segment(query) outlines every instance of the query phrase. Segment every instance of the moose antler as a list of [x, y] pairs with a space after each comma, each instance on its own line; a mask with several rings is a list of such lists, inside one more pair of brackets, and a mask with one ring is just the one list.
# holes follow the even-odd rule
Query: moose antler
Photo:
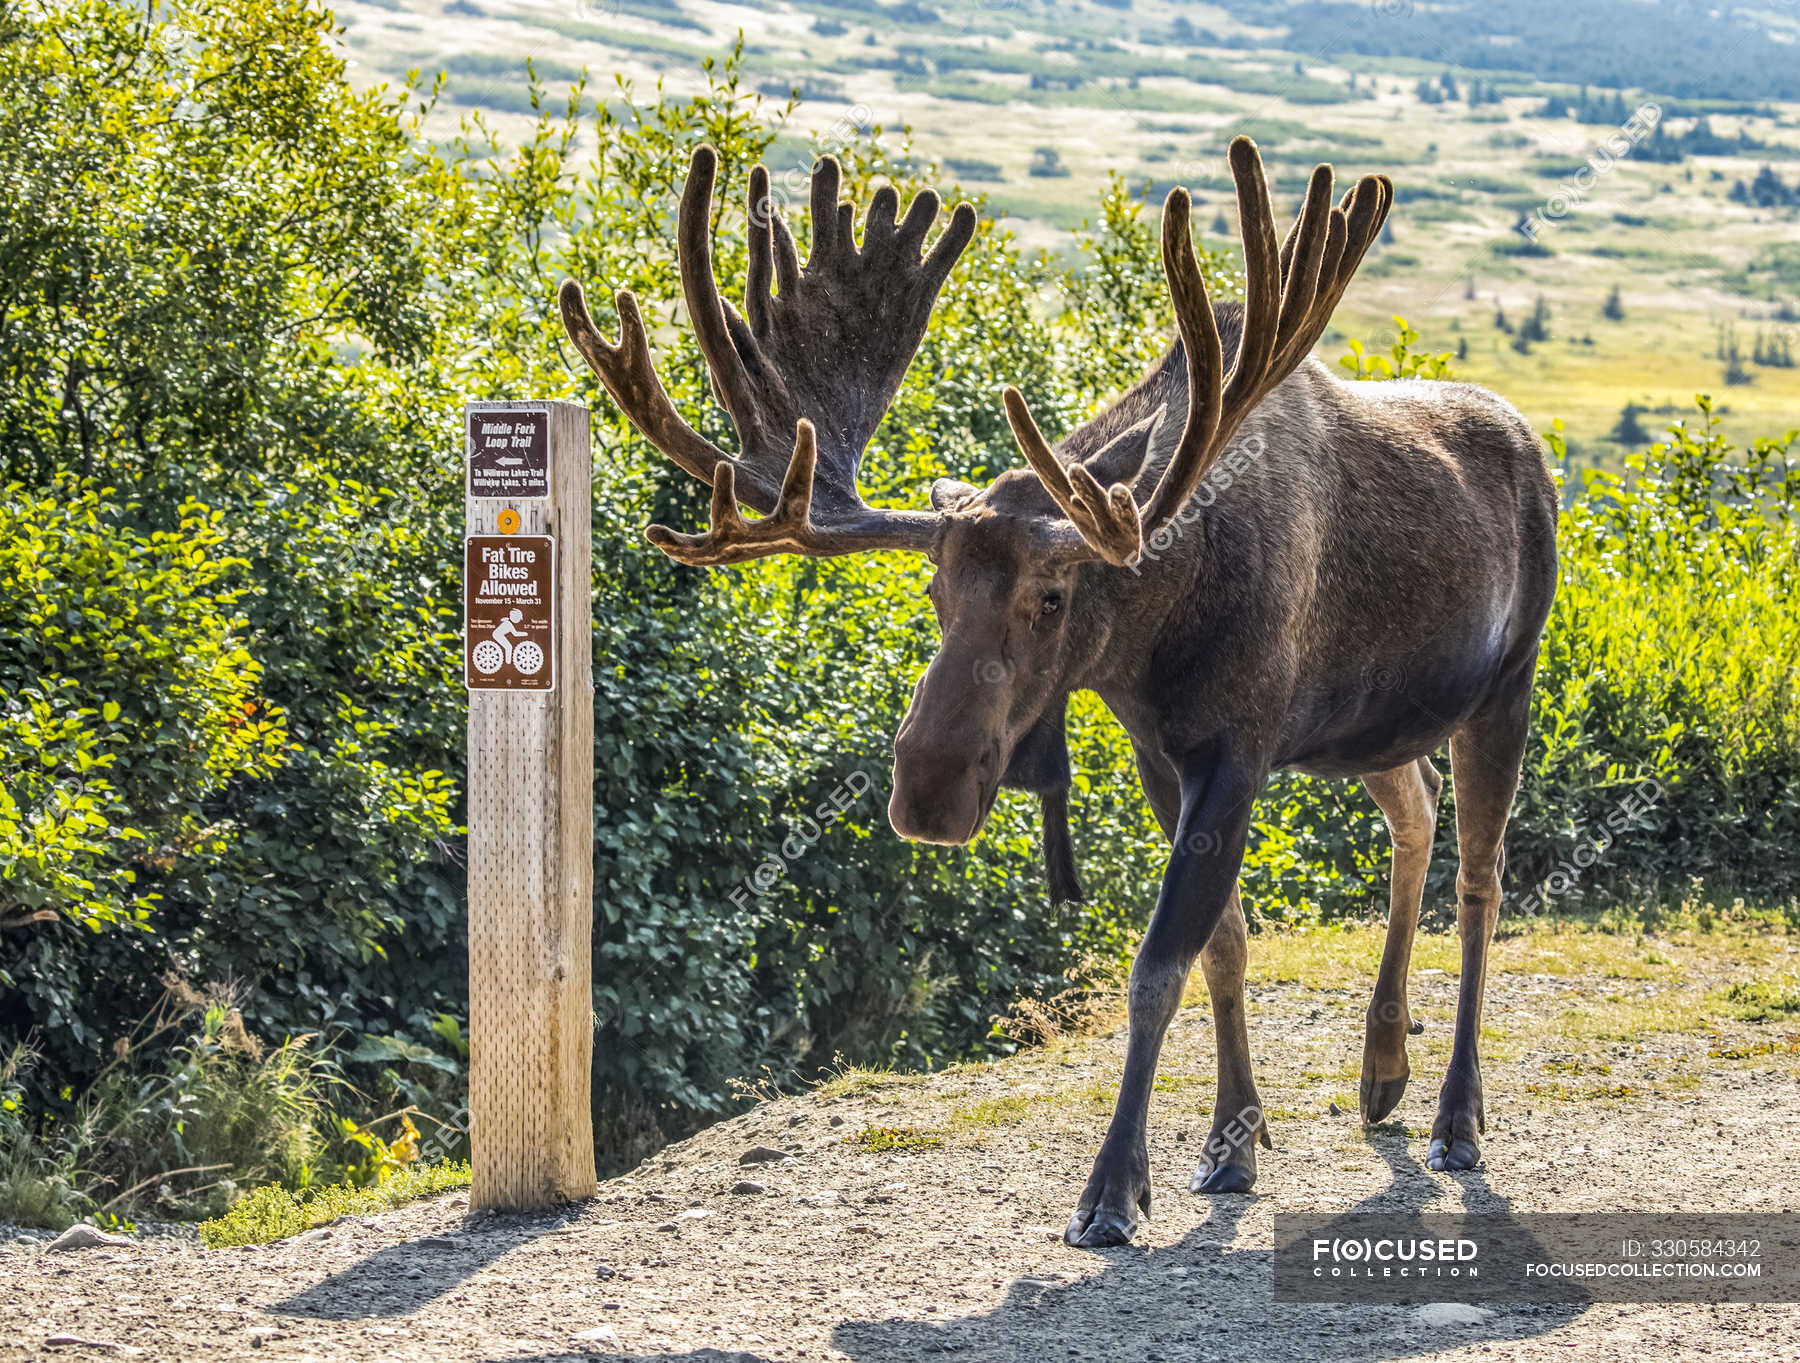
[[1246, 298], [1236, 358], [1228, 382], [1223, 375], [1223, 345], [1194, 251], [1189, 225], [1190, 201], [1185, 188], [1172, 189], [1165, 203], [1160, 236], [1165, 272], [1187, 365], [1188, 405], [1181, 438], [1148, 502], [1140, 509], [1131, 489], [1121, 482], [1104, 489], [1083, 464], [1060, 464], [1038, 429], [1020, 392], [1009, 386], [1003, 394], [1008, 417], [1023, 454], [1055, 502], [1092, 550], [1116, 566], [1135, 562], [1146, 540], [1178, 514], [1246, 416], [1301, 363], [1314, 345], [1391, 207], [1393, 190], [1386, 177], [1366, 176], [1333, 208], [1333, 175], [1328, 164], [1314, 169], [1301, 213], [1279, 249], [1262, 162], [1253, 141], [1241, 136], [1230, 145], [1229, 158], [1236, 185], [1245, 258]]
[[[645, 533], [665, 554], [692, 565], [718, 566], [786, 552], [823, 556], [884, 548], [928, 550], [941, 522], [934, 512], [870, 508], [856, 489], [862, 451], [888, 408], [923, 335], [939, 290], [975, 231], [974, 208], [961, 203], [932, 250], [921, 258], [924, 240], [940, 209], [937, 194], [923, 191], [899, 221], [897, 191], [885, 186], [872, 197], [860, 249], [854, 237], [854, 208], [838, 202], [840, 168], [830, 156], [818, 161], [811, 179], [813, 243], [804, 271], [787, 225], [770, 198], [768, 172], [758, 165], [749, 179], [750, 248], [744, 318], [720, 297], [710, 260], [711, 201], [719, 158], [705, 145], [693, 154], [678, 216], [678, 257], [685, 302], [716, 396], [733, 421], [741, 448], [736, 458], [717, 448], [679, 415], [653, 368], [641, 314], [630, 291], [619, 292], [620, 341], [610, 345], [593, 325], [580, 284], [565, 280], [559, 300], [570, 337], [634, 425], [673, 462], [713, 487], [711, 527], [704, 534], [684, 534], [653, 524]], [[765, 515], [746, 521], [737, 510], [740, 501]]]

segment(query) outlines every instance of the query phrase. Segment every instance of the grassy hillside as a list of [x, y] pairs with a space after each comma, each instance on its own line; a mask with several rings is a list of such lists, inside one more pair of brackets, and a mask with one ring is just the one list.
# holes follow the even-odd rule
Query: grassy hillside
[[[1792, 54], [1800, 18], [1780, 6], [1723, 20], [1688, 4], [1615, 0], [1576, 11], [1544, 0], [1516, 6], [1306, 3], [1248, 0], [1222, 6], [1131, 0], [994, 0], [951, 7], [896, 0], [798, 0], [754, 6], [695, 0], [594, 0], [571, 6], [492, 0], [381, 0], [340, 6], [348, 46], [366, 79], [398, 77], [413, 66], [450, 75], [434, 125], [447, 131], [476, 105], [506, 134], [530, 108], [526, 62], [556, 93], [586, 70], [590, 95], [605, 96], [617, 80], [681, 90], [698, 85], [701, 61], [743, 32], [750, 79], [770, 95], [798, 98], [778, 150], [803, 170], [811, 138], [911, 126], [918, 154], [1012, 220], [1026, 243], [1062, 253], [1113, 171], [1157, 198], [1178, 181], [1195, 189], [1203, 232], [1231, 226], [1221, 150], [1231, 135], [1247, 131], [1259, 140], [1282, 192], [1292, 196], [1312, 162], [1328, 158], [1346, 175], [1385, 170], [1401, 187], [1392, 232], [1352, 292], [1325, 349], [1335, 356], [1346, 333], [1375, 338], [1402, 312], [1433, 346], [1466, 351], [1458, 371], [1506, 392], [1538, 423], [1567, 418], [1579, 459], [1613, 462], [1624, 446], [1610, 438], [1628, 402], [1650, 432], [1704, 389], [1717, 398], [1727, 433], [1742, 440], [1800, 421], [1800, 370], [1785, 365], [1800, 329], [1800, 75]], [[1634, 115], [1655, 134], [1616, 159], [1600, 148]], [[1518, 336], [1541, 297], [1548, 339]], [[1532, 242], [1515, 229], [1534, 214], [1543, 222]], [[1655, 71], [1663, 87], [1619, 86]]]

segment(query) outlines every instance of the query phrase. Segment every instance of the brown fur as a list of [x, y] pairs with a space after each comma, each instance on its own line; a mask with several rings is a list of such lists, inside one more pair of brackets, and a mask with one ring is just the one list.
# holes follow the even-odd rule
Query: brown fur
[[[919, 258], [935, 202], [921, 197], [899, 228], [893, 191], [878, 192], [860, 250], [836, 201], [837, 167], [823, 162], [814, 179], [815, 249], [803, 275], [780, 223], [753, 237], [747, 323], [719, 301], [706, 250], [714, 156], [697, 151], [682, 207], [681, 274], [704, 354], [744, 446], [734, 460], [697, 436], [662, 398], [630, 300], [619, 345], [600, 339], [573, 284], [562, 293], [570, 334], [638, 424], [678, 463], [714, 483], [713, 527], [697, 536], [651, 527], [653, 540], [682, 561], [721, 565], [778, 552], [825, 554], [886, 547], [928, 551], [937, 568], [929, 593], [943, 636], [898, 733], [890, 821], [903, 836], [955, 845], [976, 837], [1002, 783], [1043, 795], [1052, 893], [1079, 892], [1067, 853], [1065, 703], [1074, 690], [1097, 692], [1130, 735], [1145, 793], [1173, 846], [1159, 898], [1131, 974], [1129, 1047], [1116, 1112], [1066, 1237], [1081, 1246], [1124, 1242], [1149, 1202], [1146, 1115], [1162, 1038], [1196, 957], [1206, 974], [1218, 1028], [1218, 1108], [1193, 1190], [1217, 1194], [1249, 1188], [1267, 1127], [1252, 1078], [1243, 992], [1246, 934], [1237, 883], [1254, 797], [1278, 768], [1363, 779], [1388, 818], [1396, 843], [1389, 941], [1365, 1028], [1362, 1115], [1376, 1121], [1398, 1102], [1407, 1080], [1405, 979], [1440, 784], [1429, 757], [1448, 744], [1457, 792], [1463, 970], [1454, 1044], [1426, 1162], [1433, 1168], [1471, 1168], [1484, 1116], [1477, 1049], [1485, 959], [1499, 905], [1503, 835], [1519, 773], [1537, 644], [1556, 583], [1556, 497], [1534, 435], [1514, 408], [1478, 387], [1440, 382], [1345, 383], [1306, 354], [1391, 201], [1391, 185], [1371, 178], [1331, 209], [1329, 172], [1314, 173], [1300, 225], [1277, 259], [1260, 162], [1241, 140], [1231, 152], [1246, 229], [1247, 305], [1206, 306], [1179, 190], [1165, 209], [1163, 249], [1182, 338], [1130, 393], [1050, 450], [1014, 393], [1007, 411], [1035, 469], [1008, 471], [983, 490], [945, 479], [933, 488], [933, 513], [870, 509], [854, 487], [862, 448], [921, 336], [932, 299], [974, 224], [964, 205], [932, 254]], [[768, 188], [761, 170], [752, 176], [752, 221]], [[770, 514], [745, 522], [738, 500]]]

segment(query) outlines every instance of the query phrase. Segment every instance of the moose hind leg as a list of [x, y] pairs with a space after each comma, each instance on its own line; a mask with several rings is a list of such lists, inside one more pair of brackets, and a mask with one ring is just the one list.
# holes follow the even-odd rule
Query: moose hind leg
[[1471, 718], [1451, 739], [1452, 778], [1455, 789], [1459, 867], [1457, 884], [1461, 971], [1451, 1061], [1441, 1093], [1426, 1161], [1428, 1169], [1454, 1171], [1472, 1169], [1480, 1159], [1478, 1134], [1486, 1129], [1478, 1051], [1487, 956], [1499, 913], [1504, 855], [1503, 840], [1519, 778], [1527, 734], [1531, 669], [1525, 668], [1523, 682]]
[[1217, 1056], [1216, 1104], [1212, 1127], [1203, 1150], [1203, 1158], [1192, 1179], [1189, 1191], [1209, 1194], [1246, 1192], [1253, 1186], [1257, 1175], [1255, 1148], [1258, 1138], [1266, 1146], [1272, 1145], [1251, 1069], [1244, 990], [1247, 949], [1247, 925], [1237, 888], [1200, 956], [1213, 1010]]
[[1364, 784], [1385, 816], [1392, 844], [1389, 920], [1382, 961], [1366, 1019], [1359, 1096], [1362, 1121], [1379, 1122], [1397, 1107], [1411, 1075], [1405, 1047], [1411, 1027], [1406, 981], [1434, 839], [1442, 779], [1427, 756], [1414, 762], [1363, 777]]

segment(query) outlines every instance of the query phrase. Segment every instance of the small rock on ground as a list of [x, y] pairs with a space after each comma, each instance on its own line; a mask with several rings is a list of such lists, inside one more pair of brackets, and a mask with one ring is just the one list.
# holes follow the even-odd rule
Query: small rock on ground
[[1422, 1327], [1433, 1329], [1457, 1328], [1475, 1326], [1486, 1322], [1495, 1313], [1488, 1309], [1466, 1304], [1454, 1303], [1434, 1303], [1416, 1308], [1413, 1319]]
[[47, 1252], [57, 1252], [97, 1247], [129, 1247], [133, 1243], [129, 1238], [104, 1232], [91, 1225], [78, 1224], [59, 1235], [46, 1247]]

